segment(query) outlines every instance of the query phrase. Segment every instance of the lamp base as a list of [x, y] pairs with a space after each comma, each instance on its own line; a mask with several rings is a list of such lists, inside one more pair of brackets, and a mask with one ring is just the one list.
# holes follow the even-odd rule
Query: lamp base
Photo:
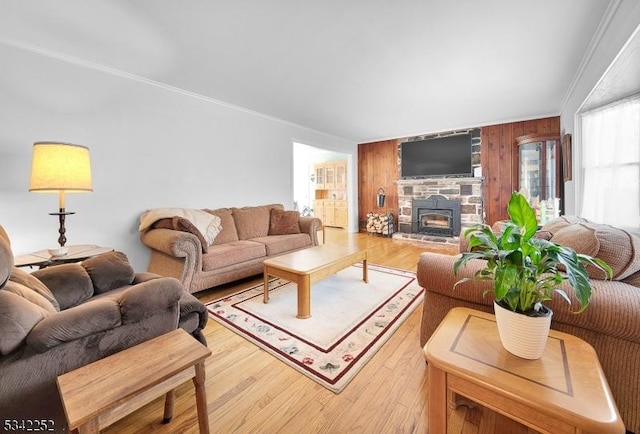
[[59, 216], [59, 231], [58, 229], [59, 235], [58, 242], [61, 247], [65, 247], [64, 246], [67, 240], [65, 235], [66, 231], [65, 224], [65, 219], [67, 215], [75, 214], [75, 212], [66, 212], [64, 208], [60, 208], [58, 212], [53, 213], [49, 213], [49, 215], [55, 215]]

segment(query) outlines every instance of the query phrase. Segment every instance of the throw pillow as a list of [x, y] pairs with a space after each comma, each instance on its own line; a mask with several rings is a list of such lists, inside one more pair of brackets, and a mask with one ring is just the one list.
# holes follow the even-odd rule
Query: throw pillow
[[[203, 254], [208, 252], [209, 243], [202, 234], [196, 227], [192, 222], [185, 218], [176, 216], [172, 220], [172, 225], [174, 230], [190, 233], [194, 235], [199, 239]], [[215, 235], [217, 236], [218, 231]]]
[[269, 232], [270, 216], [271, 207], [265, 206], [255, 206], [253, 207], [234, 208], [232, 212], [238, 235], [239, 240], [247, 240], [267, 236]]
[[197, 237], [200, 242], [203, 254], [208, 252], [209, 244], [203, 235], [192, 222], [185, 218], [177, 216], [170, 218], [163, 218], [158, 220], [151, 225], [151, 229], [168, 229], [191, 233]]
[[221, 230], [215, 238], [213, 245], [218, 245], [234, 241], [238, 241], [238, 235], [231, 208], [221, 208], [219, 209], [206, 209], [206, 211], [216, 216], [220, 219]]
[[41, 281], [54, 295], [59, 305], [61, 310], [78, 305], [93, 296], [94, 290], [91, 279], [83, 267], [77, 263], [57, 265], [34, 271], [32, 275]]
[[270, 218], [269, 235], [284, 235], [301, 233], [299, 226], [299, 221], [300, 215], [298, 211], [286, 211], [274, 208], [270, 211]]
[[173, 230], [174, 229], [173, 220], [172, 218], [163, 218], [158, 220], [151, 224], [150, 228], [153, 229], [169, 229]]
[[95, 294], [102, 293], [131, 284], [135, 276], [135, 272], [130, 264], [126, 255], [121, 252], [116, 251], [103, 254], [83, 261], [81, 264], [90, 277], [93, 284]]

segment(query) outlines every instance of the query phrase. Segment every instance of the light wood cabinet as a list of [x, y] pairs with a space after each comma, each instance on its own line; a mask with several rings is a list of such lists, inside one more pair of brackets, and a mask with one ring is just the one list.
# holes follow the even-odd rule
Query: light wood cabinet
[[346, 165], [346, 161], [341, 161], [336, 163], [335, 168], [335, 189], [346, 189], [347, 187]]
[[325, 224], [324, 209], [324, 205], [325, 201], [323, 200], [314, 200], [313, 205], [313, 209], [314, 217], [321, 219], [323, 222], [323, 224]]
[[340, 201], [334, 201], [334, 211], [335, 225], [341, 227], [346, 227], [348, 222], [348, 205], [346, 200]]
[[316, 190], [319, 189], [324, 189], [325, 187], [325, 166], [323, 165], [315, 165], [315, 169], [314, 170], [315, 174]]
[[329, 226], [346, 228], [348, 224], [347, 172], [346, 170], [347, 164], [346, 160], [335, 161], [319, 163], [314, 165], [315, 181], [316, 181], [314, 207], [314, 216], [320, 218], [325, 226]]

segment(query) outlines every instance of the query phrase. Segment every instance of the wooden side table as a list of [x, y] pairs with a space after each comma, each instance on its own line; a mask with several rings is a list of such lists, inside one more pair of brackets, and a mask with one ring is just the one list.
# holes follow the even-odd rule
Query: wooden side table
[[594, 348], [575, 336], [551, 330], [544, 356], [537, 360], [526, 360], [510, 354], [502, 347], [493, 315], [465, 308], [455, 308], [450, 311], [426, 344], [424, 350], [428, 365], [429, 385], [428, 413], [430, 434], [447, 433], [447, 403], [454, 405], [458, 394], [541, 432], [557, 434], [562, 433], [626, 433]]
[[193, 378], [200, 433], [209, 433], [209, 428], [206, 397], [204, 360], [212, 354], [210, 350], [180, 328], [57, 377], [58, 387], [70, 430], [77, 430], [79, 434], [96, 432], [166, 393], [164, 415], [164, 422], [170, 421], [173, 415], [174, 388]]
[[43, 268], [53, 265], [77, 262], [105, 253], [115, 250], [110, 247], [103, 247], [95, 245], [73, 245], [68, 247], [69, 249], [65, 255], [57, 256], [51, 256], [47, 250], [43, 250], [29, 254], [16, 256], [14, 259], [14, 266], [18, 267], [37, 266]]

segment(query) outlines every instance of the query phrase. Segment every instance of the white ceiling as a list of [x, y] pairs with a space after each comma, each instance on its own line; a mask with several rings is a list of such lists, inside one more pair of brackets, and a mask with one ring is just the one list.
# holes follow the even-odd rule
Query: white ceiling
[[23, 73], [19, 66], [25, 53], [43, 55], [84, 67], [155, 82], [357, 142], [361, 142], [557, 115], [609, 4], [609, 0], [293, 0], [98, 0], [0, 0], [0, 48], [4, 45], [1, 81]]

